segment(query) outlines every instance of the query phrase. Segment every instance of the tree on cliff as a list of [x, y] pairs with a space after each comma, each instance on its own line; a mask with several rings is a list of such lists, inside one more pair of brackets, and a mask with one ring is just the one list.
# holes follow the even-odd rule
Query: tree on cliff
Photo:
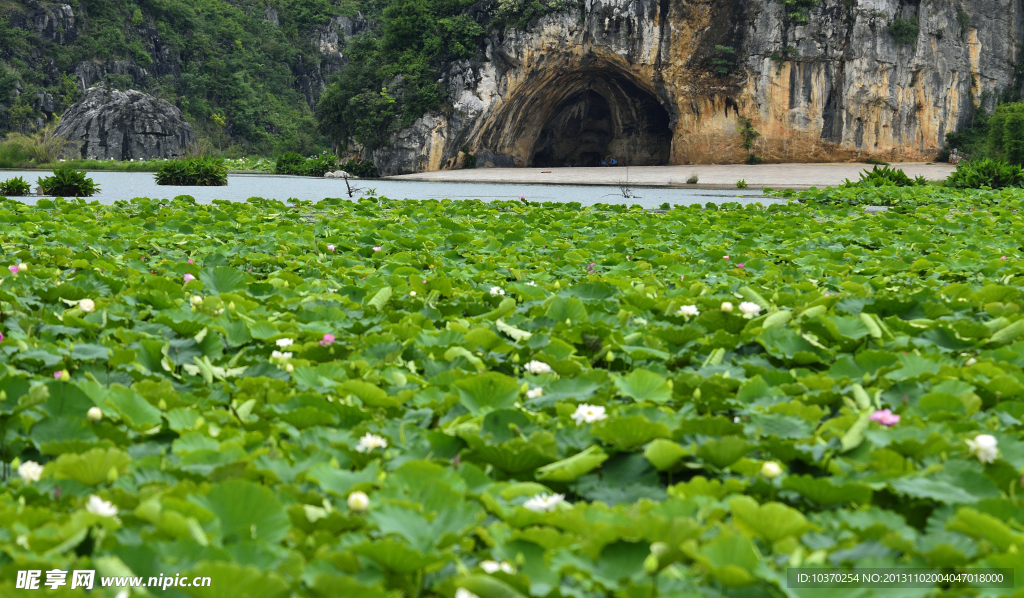
[[443, 67], [447, 62], [473, 57], [485, 29], [466, 11], [476, 0], [394, 0], [381, 12], [379, 26], [350, 40], [347, 55], [348, 63], [329, 85], [317, 106], [316, 115], [321, 131], [341, 145], [352, 139], [370, 151], [382, 145], [394, 128], [407, 126], [424, 113], [439, 106], [443, 98], [443, 91], [437, 81]]

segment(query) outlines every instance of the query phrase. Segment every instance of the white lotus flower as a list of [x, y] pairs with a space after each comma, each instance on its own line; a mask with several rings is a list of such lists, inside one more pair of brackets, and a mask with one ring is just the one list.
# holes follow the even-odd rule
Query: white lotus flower
[[532, 389], [528, 390], [526, 394], [528, 398], [533, 399], [541, 397], [543, 394], [543, 390], [540, 386]]
[[455, 595], [455, 598], [481, 598], [475, 594], [464, 588], [457, 588]]
[[505, 561], [499, 562], [491, 560], [484, 560], [479, 565], [487, 574], [493, 574], [500, 571], [510, 574], [514, 573], [514, 569], [511, 564]]
[[198, 295], [193, 295], [190, 299], [190, 304], [193, 306], [197, 306], [203, 303], [203, 297]]
[[272, 359], [287, 360], [293, 357], [293, 352], [282, 352], [275, 350], [273, 350], [271, 356]]
[[87, 412], [87, 416], [88, 420], [96, 422], [101, 420], [103, 416], [102, 410], [99, 407], [95, 406], [90, 408]]
[[551, 366], [543, 362], [535, 360], [531, 360], [523, 367], [530, 373], [536, 375], [546, 374], [552, 372]]
[[409, 294], [412, 297], [416, 297], [417, 295], [416, 291], [410, 291]]
[[722, 303], [720, 307], [721, 311], [726, 312], [732, 312], [734, 307], [732, 303], [727, 301]]
[[285, 348], [290, 346], [294, 344], [294, 340], [290, 338], [281, 338], [276, 341], [276, 345], [281, 348]]
[[118, 508], [110, 502], [103, 499], [96, 495], [91, 495], [86, 506], [86, 510], [91, 513], [99, 516], [110, 517], [115, 517], [118, 513]]
[[369, 506], [369, 497], [363, 492], [359, 491], [355, 491], [348, 496], [347, 503], [350, 510], [355, 511], [366, 511]]
[[755, 303], [751, 302], [741, 302], [738, 307], [743, 314], [745, 318], [752, 318], [758, 315], [761, 311], [761, 307]]
[[527, 509], [536, 512], [548, 512], [556, 510], [560, 504], [564, 503], [564, 494], [556, 494], [550, 495], [544, 493], [533, 496], [522, 505]]
[[526, 283], [528, 287], [529, 286], [536, 286], [536, 283], [533, 281], [531, 281]]
[[363, 453], [369, 452], [377, 448], [385, 449], [388, 445], [387, 440], [381, 436], [367, 432], [360, 440], [354, 449], [357, 451]]
[[782, 470], [779, 464], [774, 461], [766, 461], [762, 466], [761, 473], [765, 478], [771, 479], [777, 477], [782, 474]]
[[95, 309], [95, 304], [93, 300], [88, 298], [79, 300], [78, 307], [82, 312], [89, 313], [93, 312]]
[[36, 482], [40, 481], [43, 470], [43, 466], [33, 461], [27, 461], [18, 466], [18, 474], [25, 482]]
[[985, 464], [994, 462], [998, 455], [998, 442], [996, 438], [987, 434], [980, 434], [972, 440], [965, 440], [971, 450], [970, 452], [976, 456], [981, 463]]
[[696, 305], [682, 305], [678, 310], [677, 315], [688, 317], [699, 316], [699, 311]]
[[492, 286], [490, 289], [490, 295], [494, 296], [505, 295], [505, 291], [500, 287], [496, 286]]
[[605, 407], [586, 404], [580, 404], [571, 416], [578, 426], [584, 423], [593, 423], [607, 419], [607, 416]]
[[975, 365], [977, 362], [976, 358], [972, 357], [966, 361], [965, 365], [968, 367]]

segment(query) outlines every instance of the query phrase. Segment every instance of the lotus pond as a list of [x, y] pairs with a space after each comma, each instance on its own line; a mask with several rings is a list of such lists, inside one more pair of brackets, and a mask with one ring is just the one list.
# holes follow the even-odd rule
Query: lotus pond
[[[212, 202], [137, 199], [108, 206], [80, 201], [0, 202], [4, 275], [0, 285], [0, 432], [4, 479], [0, 497], [0, 595], [23, 595], [14, 585], [17, 570], [97, 570], [99, 575], [209, 575], [211, 587], [169, 589], [149, 595], [217, 597], [699, 597], [1011, 595], [1012, 589], [933, 588], [833, 590], [786, 588], [787, 567], [1011, 567], [1024, 587], [1024, 438], [1023, 196], [979, 194], [973, 204], [900, 206], [875, 215], [844, 205], [692, 206], [655, 214], [624, 206], [433, 201]], [[116, 595], [61, 588], [59, 596]]]

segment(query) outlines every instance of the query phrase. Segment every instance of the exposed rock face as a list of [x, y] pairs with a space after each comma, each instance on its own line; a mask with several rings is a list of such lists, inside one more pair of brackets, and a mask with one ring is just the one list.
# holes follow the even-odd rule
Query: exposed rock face
[[[604, 154], [627, 164], [675, 164], [743, 161], [747, 154], [738, 131], [739, 117], [750, 118], [759, 134], [752, 150], [770, 160], [813, 161], [847, 159], [879, 153], [888, 158], [930, 159], [943, 144], [945, 135], [972, 117], [976, 101], [1024, 84], [1014, 79], [1014, 66], [1024, 34], [1024, 8], [1019, 0], [979, 0], [973, 3], [941, 2], [904, 3], [898, 0], [820, 0], [804, 25], [790, 21], [780, 0], [669, 2], [665, 0], [587, 0], [582, 8], [541, 18], [526, 31], [490, 32], [483, 57], [451, 65], [443, 80], [451, 109], [427, 114], [394, 137], [392, 146], [375, 151], [373, 159], [382, 175], [455, 167], [465, 146], [478, 155], [478, 163], [550, 166], [589, 164]], [[918, 20], [921, 32], [914, 42], [901, 46], [887, 29], [896, 17]], [[734, 48], [735, 64], [715, 68], [716, 45]]]
[[[328, 78], [333, 74], [341, 70], [346, 61], [344, 54], [346, 40], [362, 31], [370, 26], [370, 22], [358, 12], [354, 17], [340, 16], [332, 18], [326, 25], [315, 30], [310, 41], [317, 51], [309, 59], [308, 67], [300, 66], [295, 72], [298, 87], [303, 93], [310, 108], [314, 109], [317, 101], [325, 89]], [[301, 65], [305, 61], [298, 61]]]
[[74, 13], [70, 4], [53, 4], [41, 5], [37, 2], [29, 2], [29, 11], [24, 13], [15, 12], [10, 15], [10, 26], [14, 28], [27, 29], [33, 31], [42, 38], [53, 43], [64, 44], [74, 39], [78, 32]]
[[109, 90], [102, 84], [88, 90], [82, 101], [70, 107], [62, 117], [55, 134], [80, 143], [80, 156], [87, 159], [114, 159], [119, 160], [169, 158], [183, 155], [186, 148], [197, 140], [191, 127], [177, 108], [168, 102], [135, 90], [121, 91]]

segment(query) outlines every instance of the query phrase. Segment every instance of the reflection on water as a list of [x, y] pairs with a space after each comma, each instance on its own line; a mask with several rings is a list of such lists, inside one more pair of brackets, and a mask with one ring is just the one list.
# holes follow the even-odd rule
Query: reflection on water
[[[578, 202], [583, 205], [606, 203], [637, 205], [654, 209], [664, 204], [681, 205], [730, 202], [751, 203], [785, 203], [781, 200], [762, 197], [759, 190], [726, 190], [674, 189], [651, 187], [634, 187], [624, 191], [633, 197], [627, 199], [619, 186], [499, 184], [491, 183], [459, 183], [385, 180], [354, 180], [349, 183], [358, 188], [353, 199], [371, 193], [395, 199], [445, 199], [516, 200], [523, 196], [531, 202]], [[221, 187], [156, 186], [152, 173], [137, 173], [96, 171], [89, 173], [102, 191], [90, 199], [106, 204], [138, 197], [170, 199], [179, 195], [190, 195], [200, 203], [209, 203], [213, 200], [244, 201], [251, 197], [285, 200], [292, 198], [317, 201], [329, 197], [348, 197], [345, 180], [271, 175], [229, 175], [229, 185]], [[21, 176], [35, 187], [37, 178], [49, 174], [41, 171], [0, 171], [0, 180]], [[33, 196], [18, 199], [33, 205], [38, 198]]]

